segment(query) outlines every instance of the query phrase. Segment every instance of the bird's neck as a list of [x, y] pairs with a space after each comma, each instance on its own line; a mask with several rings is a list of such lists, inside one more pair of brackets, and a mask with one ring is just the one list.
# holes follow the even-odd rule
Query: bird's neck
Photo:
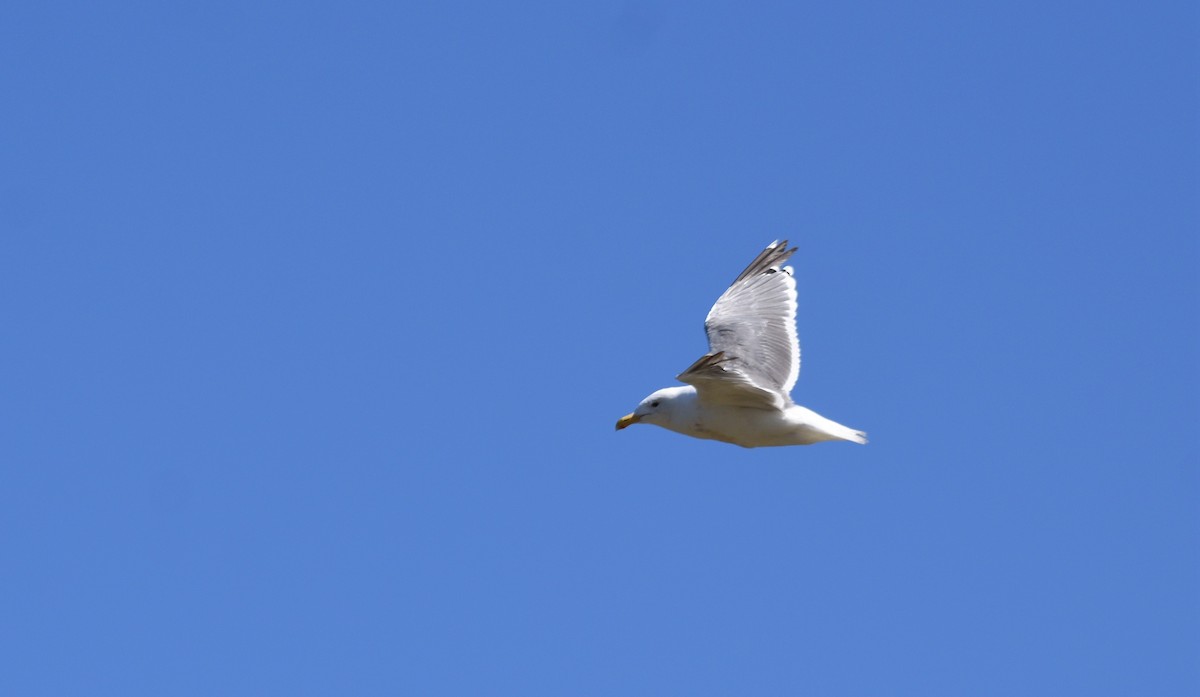
[[681, 388], [677, 393], [672, 396], [670, 409], [668, 413], [670, 418], [670, 429], [685, 432], [690, 429], [696, 418], [698, 404], [696, 389], [689, 385]]

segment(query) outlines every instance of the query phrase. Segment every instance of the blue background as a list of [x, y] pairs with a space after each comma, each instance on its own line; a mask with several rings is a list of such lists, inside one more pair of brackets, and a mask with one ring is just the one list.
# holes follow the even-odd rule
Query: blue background
[[[80, 3], [8, 3], [0, 21], [0, 357], [0, 692], [7, 695], [785, 695], [1200, 695], [1200, 472], [1198, 18], [1194, 2], [780, 3]], [[614, 434], [614, 420], [705, 352], [701, 319], [728, 282], [770, 240], [794, 241], [804, 360], [796, 401], [871, 435], [871, 444], [747, 450], [642, 426]]]

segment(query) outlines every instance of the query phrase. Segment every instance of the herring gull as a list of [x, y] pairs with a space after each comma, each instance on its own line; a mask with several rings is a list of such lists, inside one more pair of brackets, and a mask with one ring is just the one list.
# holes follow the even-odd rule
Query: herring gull
[[781, 265], [797, 250], [785, 241], [772, 243], [741, 273], [715, 303], [704, 321], [710, 350], [676, 378], [687, 385], [661, 389], [644, 398], [633, 412], [622, 417], [616, 424], [617, 431], [635, 423], [648, 423], [697, 438], [718, 440], [746, 447], [801, 445], [833, 440], [867, 443], [866, 434], [830, 420], [792, 401], [790, 393], [799, 375], [800, 350], [795, 323], [797, 293], [792, 267]]

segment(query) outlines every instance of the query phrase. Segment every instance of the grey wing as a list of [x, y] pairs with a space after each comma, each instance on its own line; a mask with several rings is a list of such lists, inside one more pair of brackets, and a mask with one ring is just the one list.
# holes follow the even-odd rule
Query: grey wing
[[715, 403], [727, 406], [738, 406], [765, 409], [782, 409], [788, 406], [789, 400], [777, 390], [758, 384], [739, 364], [738, 360], [721, 352], [707, 353], [677, 377], [680, 381], [693, 385], [702, 401]]
[[798, 378], [800, 363], [800, 351], [795, 324], [797, 294], [791, 267], [780, 267], [797, 249], [788, 249], [786, 241], [771, 244], [743, 271], [711, 308], [705, 323], [711, 351], [678, 377], [682, 381], [694, 385], [702, 399], [711, 399], [725, 403], [764, 408], [784, 408], [791, 404], [790, 392]]

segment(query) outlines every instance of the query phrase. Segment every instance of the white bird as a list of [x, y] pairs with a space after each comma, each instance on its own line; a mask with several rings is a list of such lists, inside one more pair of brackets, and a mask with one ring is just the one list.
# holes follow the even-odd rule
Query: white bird
[[715, 303], [704, 322], [711, 350], [676, 378], [687, 386], [663, 388], [647, 396], [633, 412], [618, 419], [617, 431], [635, 423], [649, 423], [693, 437], [723, 441], [745, 447], [805, 445], [834, 439], [866, 444], [866, 434], [830, 420], [792, 401], [790, 393], [799, 375], [800, 350], [795, 323], [797, 293], [792, 268], [779, 266], [797, 250], [785, 241], [772, 243], [741, 273]]

